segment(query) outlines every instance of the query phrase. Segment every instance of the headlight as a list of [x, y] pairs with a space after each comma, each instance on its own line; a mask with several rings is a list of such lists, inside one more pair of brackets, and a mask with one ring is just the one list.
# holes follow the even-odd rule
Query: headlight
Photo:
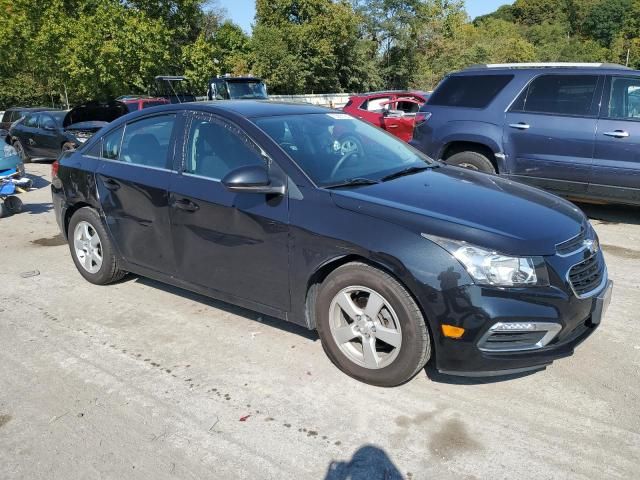
[[462, 264], [473, 279], [477, 284], [507, 287], [530, 286], [543, 286], [549, 284], [545, 263], [543, 257], [514, 257], [505, 255], [461, 241], [453, 240], [426, 234], [421, 235], [434, 242], [446, 250]]

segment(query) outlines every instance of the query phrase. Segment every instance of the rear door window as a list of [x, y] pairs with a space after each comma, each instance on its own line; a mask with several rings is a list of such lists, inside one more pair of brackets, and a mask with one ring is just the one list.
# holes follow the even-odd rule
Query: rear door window
[[607, 113], [608, 118], [626, 120], [631, 119], [636, 120], [640, 120], [640, 77], [612, 77], [609, 95], [609, 101]]
[[513, 75], [505, 74], [498, 75], [463, 75], [447, 77], [436, 90], [430, 98], [428, 103], [432, 105], [472, 108], [486, 108], [491, 102], [504, 88], [513, 78]]
[[104, 136], [101, 143], [102, 150], [100, 156], [105, 159], [112, 160], [118, 160], [122, 141], [122, 135], [125, 128], [121, 127]]
[[175, 114], [168, 115], [159, 115], [143, 119], [126, 125], [120, 153], [120, 160], [129, 163], [157, 168], [168, 168], [169, 158], [169, 151], [175, 119]]
[[31, 115], [27, 115], [23, 121], [23, 125], [27, 127], [37, 128], [38, 124], [38, 119], [39, 115], [37, 114], [29, 114]]
[[381, 97], [371, 98], [366, 101], [362, 104], [360, 108], [364, 110], [375, 112], [381, 112], [386, 109], [389, 109], [389, 102], [393, 99], [389, 96], [383, 96]]
[[595, 94], [598, 83], [598, 75], [542, 75], [533, 80], [512, 106], [511, 111], [577, 116], [590, 116], [592, 111], [592, 105], [595, 100]]

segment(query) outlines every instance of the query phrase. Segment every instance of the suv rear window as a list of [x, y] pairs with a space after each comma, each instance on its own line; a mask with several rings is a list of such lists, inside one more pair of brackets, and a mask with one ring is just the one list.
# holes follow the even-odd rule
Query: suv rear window
[[592, 104], [598, 81], [598, 76], [594, 75], [542, 75], [533, 80], [512, 106], [511, 111], [517, 111], [558, 115], [589, 116], [592, 109]]
[[461, 75], [447, 77], [429, 99], [428, 104], [433, 105], [473, 108], [485, 108], [508, 83], [513, 79], [513, 75]]

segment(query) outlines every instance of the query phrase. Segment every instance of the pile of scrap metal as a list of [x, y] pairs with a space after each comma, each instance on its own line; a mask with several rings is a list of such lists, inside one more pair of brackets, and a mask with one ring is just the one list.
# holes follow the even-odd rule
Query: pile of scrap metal
[[22, 161], [16, 151], [13, 147], [5, 143], [3, 139], [0, 139], [0, 218], [9, 216], [22, 211], [23, 203], [16, 194], [22, 193], [28, 190], [32, 185], [32, 181], [28, 178], [24, 177], [24, 166]]

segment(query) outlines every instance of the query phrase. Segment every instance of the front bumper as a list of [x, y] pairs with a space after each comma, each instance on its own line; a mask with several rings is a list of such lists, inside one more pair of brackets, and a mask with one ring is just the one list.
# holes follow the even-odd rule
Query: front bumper
[[[589, 298], [581, 299], [554, 287], [531, 290], [522, 289], [518, 292], [475, 286], [456, 287], [455, 291], [440, 292], [436, 295], [441, 298], [436, 302], [440, 311], [432, 325], [436, 354], [436, 367], [441, 373], [468, 376], [486, 376], [505, 375], [544, 368], [555, 360], [572, 355], [576, 347], [592, 334], [600, 324], [611, 299], [613, 281], [607, 280], [602, 288]], [[528, 348], [512, 351], [487, 351], [480, 348], [490, 329], [499, 322], [553, 324], [560, 326], [559, 332], [549, 341], [539, 348]], [[464, 335], [458, 339], [445, 337], [441, 330], [441, 324], [454, 324], [465, 329]]]

